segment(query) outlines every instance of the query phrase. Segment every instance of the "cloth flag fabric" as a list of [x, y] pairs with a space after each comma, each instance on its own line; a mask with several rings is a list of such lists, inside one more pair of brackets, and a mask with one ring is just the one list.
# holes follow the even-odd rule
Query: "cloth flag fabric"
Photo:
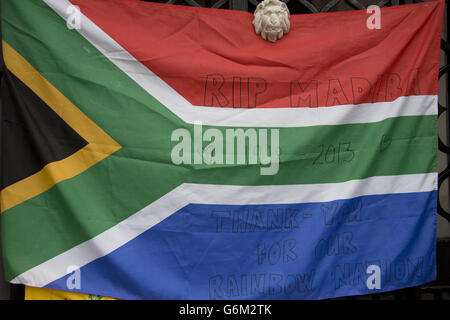
[[114, 298], [105, 297], [97, 295], [87, 294], [76, 292], [58, 290], [46, 288], [42, 288], [26, 286], [25, 289], [25, 294], [24, 299], [27, 300], [118, 300]]
[[1, 215], [3, 262], [8, 282], [123, 299], [319, 299], [381, 292], [419, 285], [436, 279], [437, 145], [437, 91], [443, 0], [380, 9], [380, 28], [369, 28], [367, 11], [290, 15], [291, 31], [274, 44], [264, 40], [254, 32], [251, 13], [147, 3], [135, 0], [3, 0], [2, 5], [2, 43], [4, 66], [2, 133]]

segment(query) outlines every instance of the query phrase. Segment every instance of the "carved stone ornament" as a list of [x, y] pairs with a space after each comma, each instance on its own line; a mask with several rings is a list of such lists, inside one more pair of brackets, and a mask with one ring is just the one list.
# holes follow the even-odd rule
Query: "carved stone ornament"
[[260, 34], [263, 39], [271, 42], [275, 42], [280, 39], [290, 31], [290, 13], [285, 3], [278, 0], [264, 0], [263, 2], [259, 3], [255, 10], [253, 23], [256, 34]]

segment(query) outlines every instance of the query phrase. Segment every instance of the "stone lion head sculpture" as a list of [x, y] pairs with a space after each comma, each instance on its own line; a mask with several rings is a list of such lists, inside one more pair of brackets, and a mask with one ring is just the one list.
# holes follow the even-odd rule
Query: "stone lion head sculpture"
[[271, 42], [275, 42], [283, 37], [283, 35], [289, 32], [290, 26], [290, 13], [285, 3], [278, 0], [264, 0], [263, 2], [259, 3], [254, 13], [254, 18], [253, 23], [256, 34], [261, 35], [263, 39]]

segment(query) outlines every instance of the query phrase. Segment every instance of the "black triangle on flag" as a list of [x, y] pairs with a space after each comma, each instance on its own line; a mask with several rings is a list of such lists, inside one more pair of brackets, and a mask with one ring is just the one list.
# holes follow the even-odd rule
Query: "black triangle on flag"
[[2, 163], [0, 188], [2, 189], [32, 175], [40, 170], [49, 163], [63, 159], [73, 154], [89, 143], [76, 132], [27, 86], [13, 74], [5, 69], [2, 85], [2, 128], [1, 159]]

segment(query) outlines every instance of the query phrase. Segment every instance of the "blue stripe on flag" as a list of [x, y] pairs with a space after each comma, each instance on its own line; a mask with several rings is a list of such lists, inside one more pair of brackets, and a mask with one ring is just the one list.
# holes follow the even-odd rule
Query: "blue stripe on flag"
[[[81, 292], [128, 299], [316, 299], [381, 292], [417, 285], [433, 280], [436, 276], [435, 253], [437, 191], [416, 193], [363, 196], [352, 199], [318, 203], [271, 205], [215, 205], [191, 204], [175, 213], [160, 223], [108, 255], [81, 267]], [[381, 289], [368, 289], [367, 284], [369, 265], [380, 266]], [[46, 287], [67, 290], [68, 275], [51, 283]]]

